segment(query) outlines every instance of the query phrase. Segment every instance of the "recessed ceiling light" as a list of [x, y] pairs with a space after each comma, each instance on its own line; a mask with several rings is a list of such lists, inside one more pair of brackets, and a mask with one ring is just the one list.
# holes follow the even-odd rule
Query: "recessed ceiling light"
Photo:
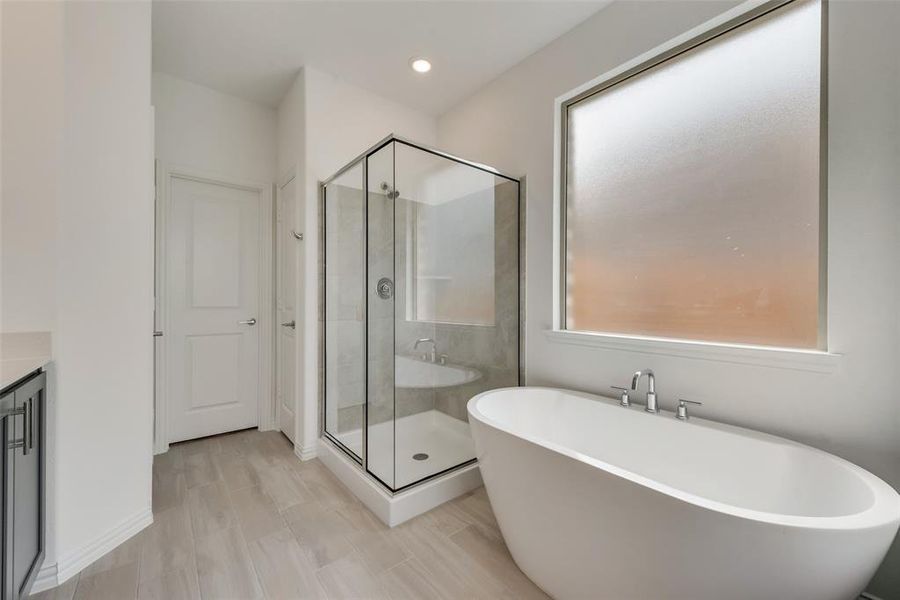
[[426, 73], [430, 71], [432, 67], [431, 62], [426, 59], [422, 58], [412, 58], [410, 61], [410, 65], [413, 70], [419, 73]]

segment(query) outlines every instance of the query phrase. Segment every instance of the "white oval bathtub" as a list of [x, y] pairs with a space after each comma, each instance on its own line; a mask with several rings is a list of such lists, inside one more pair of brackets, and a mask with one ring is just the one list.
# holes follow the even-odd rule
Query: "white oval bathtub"
[[469, 401], [468, 412], [481, 472], [502, 533], [517, 564], [539, 586], [557, 599], [732, 599], [851, 600], [863, 590], [889, 548], [900, 524], [900, 496], [883, 481], [859, 467], [827, 453], [777, 437], [695, 418], [683, 423], [670, 413], [648, 414], [640, 407], [622, 408], [614, 401], [588, 394], [548, 388], [509, 388], [482, 393]]

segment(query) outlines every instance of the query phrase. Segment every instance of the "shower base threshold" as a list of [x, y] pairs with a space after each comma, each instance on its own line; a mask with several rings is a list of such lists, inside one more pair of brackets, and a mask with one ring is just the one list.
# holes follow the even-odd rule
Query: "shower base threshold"
[[[482, 480], [477, 464], [470, 464], [393, 494], [329, 440], [320, 438], [318, 457], [354, 495], [388, 526], [393, 527], [481, 486]], [[398, 461], [398, 468], [407, 463], [422, 465], [432, 461], [434, 451], [442, 461], [458, 460], [451, 467], [470, 458], [475, 454], [462, 454], [462, 449], [471, 444], [467, 425], [439, 412], [437, 416], [428, 414], [438, 410], [397, 419], [398, 433], [406, 426], [416, 425], [415, 431], [421, 433], [404, 437], [411, 449], [425, 447], [424, 453], [429, 453], [429, 459], [422, 461], [412, 459], [413, 453], [407, 452], [410, 456], [400, 455], [403, 461]], [[373, 429], [383, 426], [381, 432], [393, 431], [389, 424], [374, 425]], [[353, 441], [342, 433], [342, 443]], [[434, 471], [421, 471], [423, 477], [442, 469]], [[422, 446], [430, 438], [432, 446]], [[442, 419], [454, 421], [458, 424], [446, 423]], [[374, 432], [370, 432], [370, 450]], [[398, 451], [401, 438], [398, 434]], [[436, 426], [428, 428], [429, 423]]]

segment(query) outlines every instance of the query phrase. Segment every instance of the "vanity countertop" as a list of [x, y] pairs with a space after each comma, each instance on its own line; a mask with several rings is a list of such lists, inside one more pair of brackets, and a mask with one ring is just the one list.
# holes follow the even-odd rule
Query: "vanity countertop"
[[45, 366], [51, 361], [51, 340], [49, 332], [24, 332], [22, 333], [0, 333], [0, 389], [5, 388], [32, 372]]

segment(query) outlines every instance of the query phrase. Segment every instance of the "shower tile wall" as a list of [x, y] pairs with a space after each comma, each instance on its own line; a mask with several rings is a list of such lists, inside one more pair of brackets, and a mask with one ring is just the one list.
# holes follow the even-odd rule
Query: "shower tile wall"
[[328, 263], [326, 273], [328, 289], [334, 291], [326, 298], [326, 351], [329, 357], [325, 375], [327, 397], [330, 404], [329, 411], [336, 411], [336, 432], [340, 433], [361, 428], [365, 394], [363, 362], [365, 314], [362, 283], [365, 277], [364, 263], [362, 190], [331, 183], [328, 188], [328, 215], [325, 234]]

